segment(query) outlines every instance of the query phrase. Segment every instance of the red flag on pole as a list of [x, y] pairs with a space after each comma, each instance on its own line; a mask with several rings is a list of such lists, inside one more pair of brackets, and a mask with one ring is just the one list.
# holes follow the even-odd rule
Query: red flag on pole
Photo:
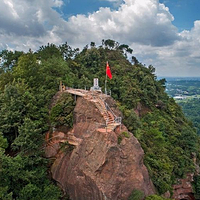
[[112, 76], [110, 68], [108, 63], [107, 61], [106, 69], [106, 73], [109, 78], [112, 79]]

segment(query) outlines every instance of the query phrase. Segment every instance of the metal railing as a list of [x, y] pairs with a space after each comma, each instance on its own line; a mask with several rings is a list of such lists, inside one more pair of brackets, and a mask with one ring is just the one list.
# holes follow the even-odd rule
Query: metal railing
[[[114, 117], [115, 124], [116, 123], [117, 123], [121, 124], [122, 120], [122, 118], [115, 115], [115, 113], [113, 111], [105, 101], [102, 96], [102, 91], [101, 94], [97, 96], [96, 94], [95, 96], [95, 92], [92, 91], [92, 96], [93, 100], [97, 100], [97, 99], [101, 100], [99, 102], [100, 105], [99, 106], [96, 104], [97, 107], [100, 111], [101, 113], [101, 109], [104, 110], [104, 105], [107, 112], [108, 111], [110, 111]], [[79, 89], [69, 88], [71, 87], [66, 87], [66, 90], [73, 90], [81, 93], [86, 94], [86, 92], [87, 90], [84, 91]], [[106, 127], [108, 123], [108, 120], [106, 120]], [[106, 111], [107, 116], [107, 118], [109, 118], [108, 114]], [[102, 108], [99, 108], [100, 107]]]
[[120, 123], [121, 125], [121, 117], [116, 116], [115, 114], [106, 102], [104, 102], [106, 107], [106, 109], [110, 111], [114, 117], [114, 121], [117, 123]]

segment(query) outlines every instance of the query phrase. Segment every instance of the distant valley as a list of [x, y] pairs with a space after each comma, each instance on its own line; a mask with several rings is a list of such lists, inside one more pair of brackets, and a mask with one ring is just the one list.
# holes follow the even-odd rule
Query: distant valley
[[200, 134], [200, 77], [187, 77], [181, 78], [176, 77], [174, 78], [166, 78], [166, 91], [169, 96], [173, 97], [176, 102], [182, 107], [183, 111], [188, 119], [192, 121], [193, 124], [197, 130], [197, 133]]

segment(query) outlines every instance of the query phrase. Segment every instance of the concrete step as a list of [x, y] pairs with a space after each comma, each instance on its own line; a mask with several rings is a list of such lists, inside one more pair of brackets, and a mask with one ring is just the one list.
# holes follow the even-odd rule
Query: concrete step
[[108, 121], [107, 125], [108, 124], [114, 124], [114, 121]]
[[96, 106], [102, 115], [104, 119], [107, 123], [107, 129], [112, 130], [114, 130], [116, 126], [114, 119], [114, 117], [112, 113], [106, 109], [106, 107], [103, 101], [102, 100], [97, 98], [97, 99], [94, 100], [94, 102]]

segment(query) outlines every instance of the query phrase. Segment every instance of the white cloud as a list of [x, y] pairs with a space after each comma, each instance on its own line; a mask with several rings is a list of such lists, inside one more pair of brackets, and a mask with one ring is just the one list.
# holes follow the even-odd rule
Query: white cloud
[[[102, 38], [103, 35], [105, 39], [106, 38], [113, 38], [119, 41], [123, 41], [127, 43], [133, 43], [131, 42], [141, 43], [145, 45], [160, 46], [172, 44], [174, 41], [179, 39], [178, 33], [176, 28], [172, 24], [173, 17], [168, 10], [163, 4], [159, 4], [157, 0], [125, 0], [125, 3], [120, 6], [118, 10], [113, 11], [108, 8], [100, 8], [98, 11], [93, 13], [88, 16], [82, 15], [72, 16], [66, 24], [66, 28], [74, 31], [73, 38], [70, 37], [71, 40], [76, 41], [80, 36], [80, 32], [84, 31], [85, 38], [89, 38], [95, 40]], [[77, 33], [77, 29], [80, 30]]]
[[[101, 8], [96, 12], [89, 14], [88, 16], [84, 15], [71, 16], [68, 21], [64, 21], [56, 11], [51, 8], [56, 6], [59, 7], [63, 5], [63, 1], [57, 0], [35, 1], [37, 0], [29, 1], [18, 0], [14, 1], [10, 0], [1, 2], [0, 6], [3, 16], [0, 21], [1, 22], [0, 30], [19, 36], [40, 37], [49, 37], [49, 33], [54, 36], [59, 37], [61, 41], [65, 39], [76, 45], [89, 42], [88, 39], [96, 41], [105, 38], [111, 38], [129, 43], [133, 42], [156, 46], [169, 45], [178, 39], [177, 29], [171, 24], [173, 17], [169, 12], [169, 11], [163, 4], [159, 4], [157, 0], [125, 0], [118, 10], [111, 11], [110, 8]], [[11, 10], [7, 13], [4, 8], [6, 5]], [[12, 17], [13, 14], [16, 17]]]
[[52, 43], [59, 44], [67, 42], [75, 47], [81, 47], [93, 41], [100, 45], [102, 39], [113, 39], [116, 41], [130, 45], [133, 49], [136, 56], [139, 60], [147, 65], [152, 64], [156, 67], [158, 75], [195, 75], [200, 72], [200, 21], [195, 21], [193, 29], [189, 31], [183, 31], [179, 33], [177, 28], [171, 22], [175, 19], [167, 7], [163, 4], [160, 4], [158, 0], [123, 0], [106, 0], [115, 3], [122, 3], [115, 11], [108, 8], [101, 8], [97, 11], [86, 15], [78, 15], [70, 17], [66, 22], [54, 8], [60, 9], [64, 4], [62, 0], [47, 0], [43, 1], [35, 0], [2, 0], [0, 4], [0, 49], [7, 48], [27, 51], [30, 48], [37, 50], [42, 44]]
[[156, 67], [157, 73], [160, 76], [200, 76], [200, 21], [194, 21], [194, 28], [190, 31], [183, 31], [179, 34], [180, 40], [175, 41], [172, 45], [160, 47], [156, 47], [132, 44], [132, 46], [137, 48], [136, 54], [142, 59], [144, 63], [148, 64], [152, 63]]
[[15, 18], [19, 18], [19, 16], [14, 8], [12, 0], [3, 0], [5, 4], [6, 5], [8, 10], [10, 11], [11, 15]]
[[0, 42], [1, 40], [0, 46], [6, 46], [7, 43], [10, 48], [15, 48], [19, 50], [23, 50], [27, 51], [30, 48], [34, 49], [38, 49], [41, 45], [46, 43], [52, 40], [52, 42], [57, 41], [57, 39], [53, 38], [51, 33], [55, 25], [62, 21], [59, 14], [54, 10], [53, 11], [52, 7], [61, 7], [64, 3], [60, 0], [44, 0], [46, 1], [30, 0], [25, 1], [23, 0], [14, 0], [16, 1], [8, 0], [0, 1], [0, 11], [1, 15], [0, 20]]
[[55, 7], [60, 7], [64, 5], [63, 1], [61, 0], [54, 0], [54, 2], [53, 2]]

